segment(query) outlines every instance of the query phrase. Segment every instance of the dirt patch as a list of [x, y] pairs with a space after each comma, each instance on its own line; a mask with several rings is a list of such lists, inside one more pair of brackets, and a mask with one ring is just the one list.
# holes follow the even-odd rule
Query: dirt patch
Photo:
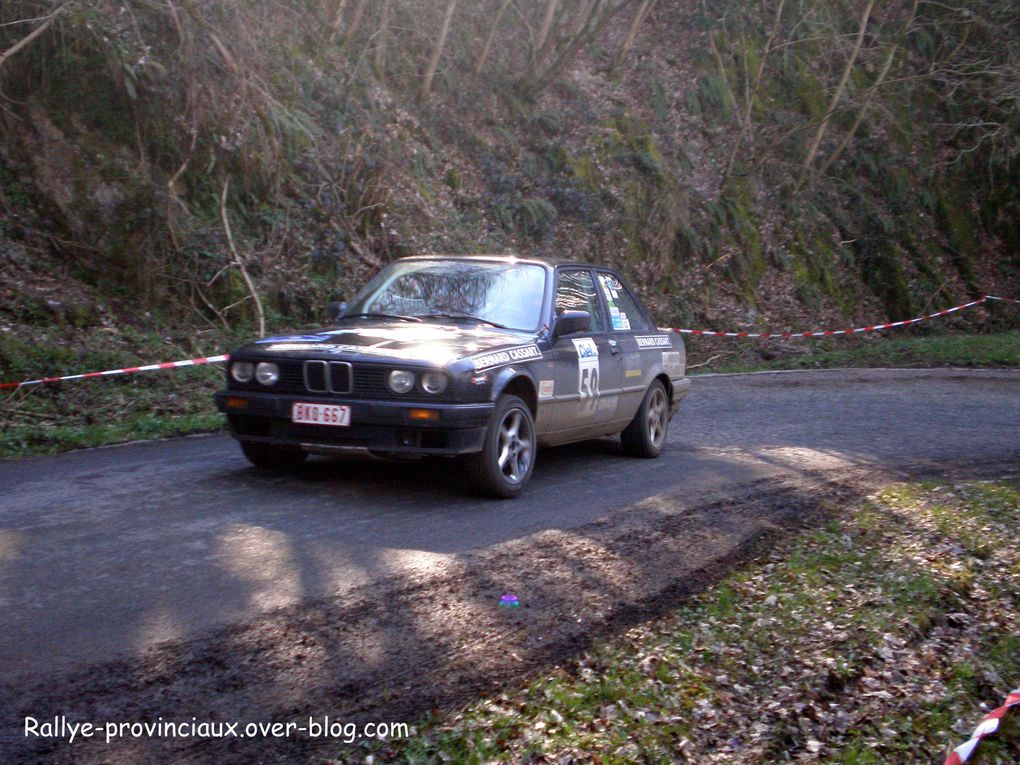
[[[463, 556], [454, 567], [429, 571], [416, 583], [395, 576], [341, 601], [327, 598], [278, 611], [263, 619], [222, 629], [198, 640], [164, 645], [138, 660], [109, 663], [34, 686], [0, 688], [0, 706], [9, 711], [2, 730], [7, 762], [272, 762], [317, 761], [338, 749], [335, 741], [305, 739], [121, 740], [107, 746], [101, 739], [74, 743], [24, 738], [21, 727], [26, 714], [41, 719], [61, 715], [78, 722], [185, 720], [289, 721], [324, 715], [343, 721], [414, 721], [432, 709], [453, 706], [491, 691], [521, 685], [530, 675], [574, 658], [598, 636], [616, 632], [662, 613], [717, 579], [736, 564], [759, 553], [774, 539], [814, 525], [884, 482], [903, 475], [853, 469], [825, 474], [805, 471], [797, 479], [769, 479], [746, 485], [738, 495], [690, 498], [679, 494], [658, 495], [593, 524], [567, 531], [548, 531]], [[519, 609], [498, 608], [501, 594], [514, 591], [523, 603]], [[998, 463], [967, 468], [967, 475], [996, 475]]]

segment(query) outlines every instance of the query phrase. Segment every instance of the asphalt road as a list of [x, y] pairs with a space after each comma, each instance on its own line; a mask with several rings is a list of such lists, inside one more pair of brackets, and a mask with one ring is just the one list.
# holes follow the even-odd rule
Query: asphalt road
[[1020, 372], [1006, 371], [860, 371], [699, 377], [671, 428], [668, 450], [656, 461], [621, 457], [613, 439], [543, 451], [526, 497], [499, 503], [470, 496], [449, 462], [396, 463], [316, 459], [293, 473], [270, 476], [248, 466], [234, 442], [225, 436], [192, 437], [0, 463], [0, 673], [7, 681], [40, 679], [139, 654], [160, 642], [188, 640], [219, 627], [324, 596], [338, 599], [381, 578], [418, 575], [445, 565], [470, 552], [552, 530], [571, 530], [605, 517], [613, 524], [626, 510], [664, 495], [726, 496], [765, 478], [853, 466], [939, 469], [968, 462], [1020, 461]]

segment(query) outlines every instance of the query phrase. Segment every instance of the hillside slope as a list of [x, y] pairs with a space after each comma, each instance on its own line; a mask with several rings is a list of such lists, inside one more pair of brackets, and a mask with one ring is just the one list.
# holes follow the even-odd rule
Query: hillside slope
[[[630, 275], [663, 322], [777, 329], [903, 318], [989, 292], [1020, 294], [1020, 25], [1012, 2], [771, 0], [763, 4], [666, 0], [548, 0], [542, 3], [440, 0], [168, 0], [165, 4], [138, 0], [11, 0], [0, 11], [0, 377], [78, 371], [98, 349], [127, 355], [215, 352], [265, 321], [269, 329], [316, 321], [327, 299], [348, 293], [387, 260], [410, 253], [487, 251], [566, 255], [617, 265]], [[953, 320], [972, 327], [1018, 326], [1015, 313], [994, 309]], [[29, 349], [58, 339], [76, 351], [56, 358]]]

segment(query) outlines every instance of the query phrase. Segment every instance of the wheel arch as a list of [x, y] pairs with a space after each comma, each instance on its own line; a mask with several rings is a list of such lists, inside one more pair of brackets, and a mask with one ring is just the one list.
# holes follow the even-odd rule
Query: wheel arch
[[514, 395], [523, 400], [528, 406], [533, 419], [537, 419], [537, 409], [538, 403], [536, 386], [534, 380], [527, 374], [519, 370], [506, 370], [498, 376], [493, 388], [493, 400], [498, 400], [500, 396], [507, 394]]
[[668, 375], [664, 371], [660, 371], [653, 379], [653, 383], [656, 380], [662, 382], [666, 392], [669, 403], [672, 405], [674, 401], [674, 390], [672, 382]]

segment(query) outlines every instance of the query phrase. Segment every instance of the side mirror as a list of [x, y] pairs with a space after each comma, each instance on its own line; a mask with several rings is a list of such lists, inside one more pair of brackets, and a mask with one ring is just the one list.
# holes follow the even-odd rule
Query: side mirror
[[590, 324], [590, 315], [588, 311], [583, 311], [567, 310], [558, 316], [556, 322], [554, 329], [554, 339], [566, 335], [588, 331]]
[[344, 312], [348, 304], [344, 301], [340, 301], [338, 302], [330, 302], [327, 307], [327, 320], [331, 323], [335, 323]]

